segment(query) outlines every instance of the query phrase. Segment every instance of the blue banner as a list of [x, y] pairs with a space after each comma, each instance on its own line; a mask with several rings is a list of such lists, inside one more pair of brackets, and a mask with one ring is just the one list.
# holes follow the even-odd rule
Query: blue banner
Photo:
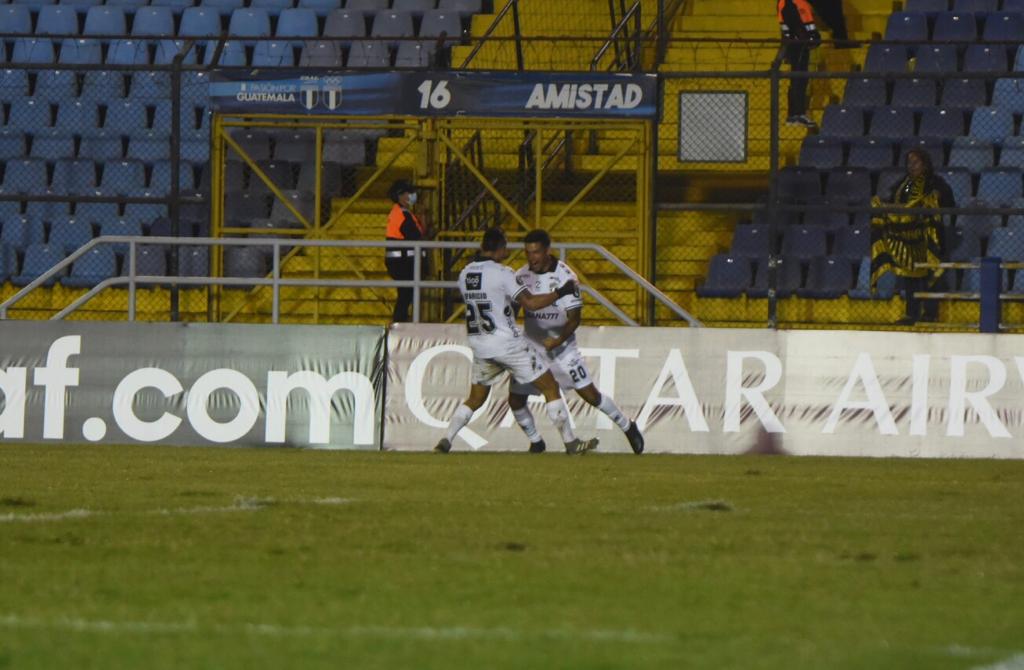
[[239, 114], [302, 114], [360, 116], [374, 115], [520, 117], [601, 118], [657, 118], [657, 75], [572, 73], [435, 72], [352, 72], [324, 75], [286, 75], [282, 73], [219, 71], [213, 74], [209, 91], [217, 112]]

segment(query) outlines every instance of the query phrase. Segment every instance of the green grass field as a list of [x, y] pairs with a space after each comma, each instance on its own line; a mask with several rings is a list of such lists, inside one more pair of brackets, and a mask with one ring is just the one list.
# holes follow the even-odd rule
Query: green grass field
[[0, 445], [0, 668], [669, 668], [1024, 668], [1024, 462], [715, 457], [344, 453], [278, 450], [14, 445]]

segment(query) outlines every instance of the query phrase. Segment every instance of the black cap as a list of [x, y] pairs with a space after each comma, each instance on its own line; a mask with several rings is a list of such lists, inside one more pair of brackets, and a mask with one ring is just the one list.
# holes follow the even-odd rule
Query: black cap
[[416, 191], [415, 187], [409, 182], [405, 180], [396, 180], [389, 189], [388, 194], [391, 200], [397, 203], [400, 197], [403, 193], [411, 193]]

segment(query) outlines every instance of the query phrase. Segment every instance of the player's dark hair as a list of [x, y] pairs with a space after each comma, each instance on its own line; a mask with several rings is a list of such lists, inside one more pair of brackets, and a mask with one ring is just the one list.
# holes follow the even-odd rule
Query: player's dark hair
[[503, 231], [500, 227], [491, 227], [484, 231], [481, 247], [481, 250], [485, 252], [493, 252], [498, 250], [507, 246], [507, 240]]
[[533, 229], [524, 238], [524, 244], [539, 243], [545, 248], [549, 248], [551, 244], [551, 239], [549, 234], [544, 229]]

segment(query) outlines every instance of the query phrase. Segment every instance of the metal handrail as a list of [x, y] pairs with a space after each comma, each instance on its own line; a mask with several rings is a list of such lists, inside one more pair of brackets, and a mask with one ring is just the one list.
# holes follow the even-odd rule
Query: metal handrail
[[513, 20], [515, 25], [514, 36], [516, 43], [517, 65], [519, 70], [523, 69], [522, 47], [520, 37], [518, 10], [518, 0], [509, 0], [498, 14], [477, 43], [465, 59], [458, 69], [466, 69], [470, 63], [488, 40], [506, 15], [511, 11], [513, 15]]
[[[622, 17], [613, 29], [605, 42], [599, 49], [591, 61], [590, 68], [591, 71], [596, 71], [598, 64], [608, 50], [612, 46], [616, 43], [616, 39], [623, 30], [625, 30], [628, 23], [635, 15], [638, 22], [640, 14], [641, 6], [640, 0], [637, 0]], [[629, 63], [630, 68], [635, 67], [635, 63]], [[634, 62], [637, 54], [633, 54]]]
[[[43, 285], [90, 250], [102, 244], [128, 244], [129, 273], [125, 276], [108, 278], [102, 281], [54, 315], [51, 320], [63, 319], [104, 289], [127, 284], [129, 292], [129, 321], [135, 321], [135, 291], [138, 285], [160, 284], [202, 286], [272, 286], [272, 321], [277, 324], [280, 314], [280, 287], [289, 286], [350, 288], [355, 287], [413, 287], [413, 322], [419, 322], [422, 289], [457, 288], [457, 282], [416, 279], [410, 280], [354, 280], [281, 278], [281, 246], [296, 247], [296, 239], [264, 238], [243, 238], [102, 236], [91, 240], [28, 284], [0, 305], [0, 319], [6, 319], [8, 310], [33, 290]], [[270, 277], [201, 277], [135, 276], [135, 255], [136, 245], [149, 245], [157, 244], [199, 246], [270, 246], [273, 250], [273, 267]], [[555, 243], [551, 244], [565, 259], [570, 251], [588, 251], [596, 253], [639, 286], [653, 298], [693, 327], [702, 327], [701, 323], [657, 288], [602, 245], [587, 243]], [[405, 248], [418, 250], [435, 249], [477, 249], [479, 245], [473, 242], [443, 241], [349, 240], [302, 240], [302, 246], [341, 248]], [[639, 325], [593, 287], [582, 286], [581, 290], [589, 295], [627, 325]], [[423, 253], [415, 253], [414, 258], [414, 277], [419, 277]]]

